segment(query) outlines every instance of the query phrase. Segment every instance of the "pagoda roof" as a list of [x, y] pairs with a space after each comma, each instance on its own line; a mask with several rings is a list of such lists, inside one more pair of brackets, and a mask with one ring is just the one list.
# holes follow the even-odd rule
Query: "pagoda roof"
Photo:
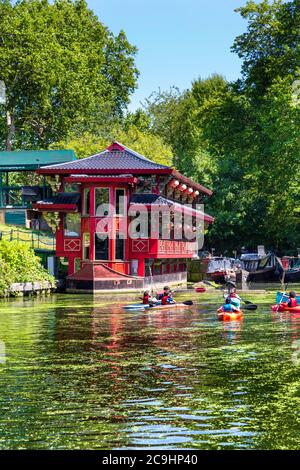
[[80, 193], [63, 193], [61, 192], [56, 195], [51, 197], [44, 200], [38, 201], [32, 205], [33, 209], [49, 212], [53, 211], [66, 212], [77, 212], [79, 208], [81, 197]]
[[170, 167], [156, 163], [117, 142], [115, 142], [105, 150], [97, 154], [76, 161], [54, 165], [46, 166], [39, 170], [40, 173], [75, 173], [82, 172], [88, 174], [98, 172], [98, 173], [111, 171], [119, 173], [124, 171], [130, 173], [131, 170], [140, 171], [146, 170], [147, 173], [157, 170], [168, 170]]
[[204, 194], [211, 195], [212, 191], [199, 184], [192, 181], [171, 167], [154, 162], [120, 143], [115, 141], [105, 150], [97, 154], [71, 162], [46, 166], [37, 170], [38, 174], [59, 174], [71, 176], [80, 174], [93, 175], [110, 175], [131, 174], [136, 175], [163, 174], [172, 176], [190, 185]]

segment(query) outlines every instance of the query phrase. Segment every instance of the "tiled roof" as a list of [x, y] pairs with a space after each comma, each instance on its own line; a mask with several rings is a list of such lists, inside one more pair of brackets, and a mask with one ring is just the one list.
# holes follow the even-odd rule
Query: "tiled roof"
[[121, 177], [128, 173], [135, 175], [150, 175], [162, 174], [171, 176], [192, 187], [202, 193], [211, 196], [213, 192], [199, 184], [194, 182], [171, 167], [156, 163], [123, 145], [117, 142], [113, 142], [107, 149], [95, 155], [72, 162], [45, 166], [36, 171], [41, 174], [70, 175], [90, 175], [99, 176], [104, 175], [108, 178], [116, 175]]
[[47, 171], [61, 173], [69, 173], [81, 171], [84, 173], [87, 171], [99, 172], [106, 171], [130, 171], [149, 170], [149, 172], [157, 170], [168, 170], [169, 167], [154, 162], [132, 150], [118, 143], [114, 143], [114, 144], [98, 154], [72, 162], [48, 166], [43, 167], [39, 172], [43, 173], [47, 173]]
[[100, 177], [101, 179], [112, 178], [116, 179], [117, 178], [130, 178], [134, 176], [131, 174], [127, 174], [109, 175], [98, 175], [92, 174], [94, 175], [80, 174], [71, 174], [70, 177], [83, 178], [88, 178], [86, 179], [93, 177]]
[[46, 199], [42, 201], [38, 201], [38, 204], [46, 204], [44, 205], [51, 204], [57, 205], [60, 204], [64, 205], [67, 204], [74, 204], [78, 205], [80, 202], [80, 197], [81, 199], [80, 193], [59, 193], [54, 196], [50, 198]]
[[214, 218], [211, 216], [193, 208], [189, 205], [181, 204], [175, 201], [168, 199], [163, 196], [156, 194], [148, 193], [150, 194], [133, 194], [130, 200], [130, 205], [132, 206], [136, 205], [155, 206], [164, 206], [174, 210], [177, 209], [185, 212], [189, 212], [196, 216], [196, 215], [200, 216], [204, 216], [204, 220], [208, 222], [213, 222]]

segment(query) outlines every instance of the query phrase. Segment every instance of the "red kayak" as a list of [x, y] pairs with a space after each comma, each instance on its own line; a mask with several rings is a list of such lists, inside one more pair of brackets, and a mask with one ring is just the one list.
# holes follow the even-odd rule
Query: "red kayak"
[[194, 290], [198, 293], [202, 293], [206, 292], [206, 288], [204, 287], [199, 287]]
[[277, 312], [287, 312], [296, 313], [300, 313], [300, 306], [292, 307], [288, 307], [287, 303], [283, 303], [279, 305], [274, 305], [271, 307], [272, 311]]
[[223, 313], [222, 308], [218, 310], [218, 320], [223, 321], [232, 321], [241, 320], [243, 317], [243, 312], [239, 310], [240, 311], [232, 312], [224, 312]]

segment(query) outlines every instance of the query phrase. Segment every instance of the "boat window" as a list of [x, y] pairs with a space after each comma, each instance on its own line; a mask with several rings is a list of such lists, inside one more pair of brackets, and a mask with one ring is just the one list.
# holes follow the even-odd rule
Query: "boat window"
[[68, 214], [65, 214], [64, 219], [64, 236], [67, 237], [80, 237], [81, 225], [81, 219], [80, 214], [76, 213], [72, 214], [72, 213]]
[[90, 213], [90, 190], [89, 188], [85, 188], [84, 190], [84, 194], [83, 211], [83, 215], [89, 215]]
[[95, 233], [95, 260], [108, 260], [109, 258], [109, 241], [108, 234], [106, 233]]
[[119, 233], [117, 233], [116, 236], [115, 255], [116, 260], [124, 260], [125, 258], [125, 242], [124, 238], [121, 238]]
[[109, 188], [95, 188], [95, 215], [101, 217], [109, 215]]
[[87, 232], [83, 234], [83, 259], [88, 260], [90, 257], [90, 234], [91, 233]]
[[116, 189], [116, 210], [115, 208], [116, 215], [120, 216], [124, 216], [125, 214], [126, 205], [125, 196], [125, 190], [123, 189]]

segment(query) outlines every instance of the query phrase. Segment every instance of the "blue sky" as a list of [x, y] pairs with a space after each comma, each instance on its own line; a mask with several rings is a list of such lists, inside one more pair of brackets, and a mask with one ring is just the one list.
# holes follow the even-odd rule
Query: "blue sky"
[[160, 89], [165, 90], [174, 85], [182, 90], [189, 87], [193, 79], [200, 77], [204, 78], [214, 73], [220, 73], [230, 80], [236, 79], [240, 73], [241, 64], [239, 58], [229, 50], [235, 37], [245, 31], [246, 23], [234, 9], [245, 4], [247, 0], [87, 0], [89, 6], [112, 32], [116, 34], [123, 28], [130, 42], [138, 47], [138, 53], [136, 61], [140, 73], [138, 88], [132, 97], [130, 109], [135, 110], [141, 102], [154, 91]]

